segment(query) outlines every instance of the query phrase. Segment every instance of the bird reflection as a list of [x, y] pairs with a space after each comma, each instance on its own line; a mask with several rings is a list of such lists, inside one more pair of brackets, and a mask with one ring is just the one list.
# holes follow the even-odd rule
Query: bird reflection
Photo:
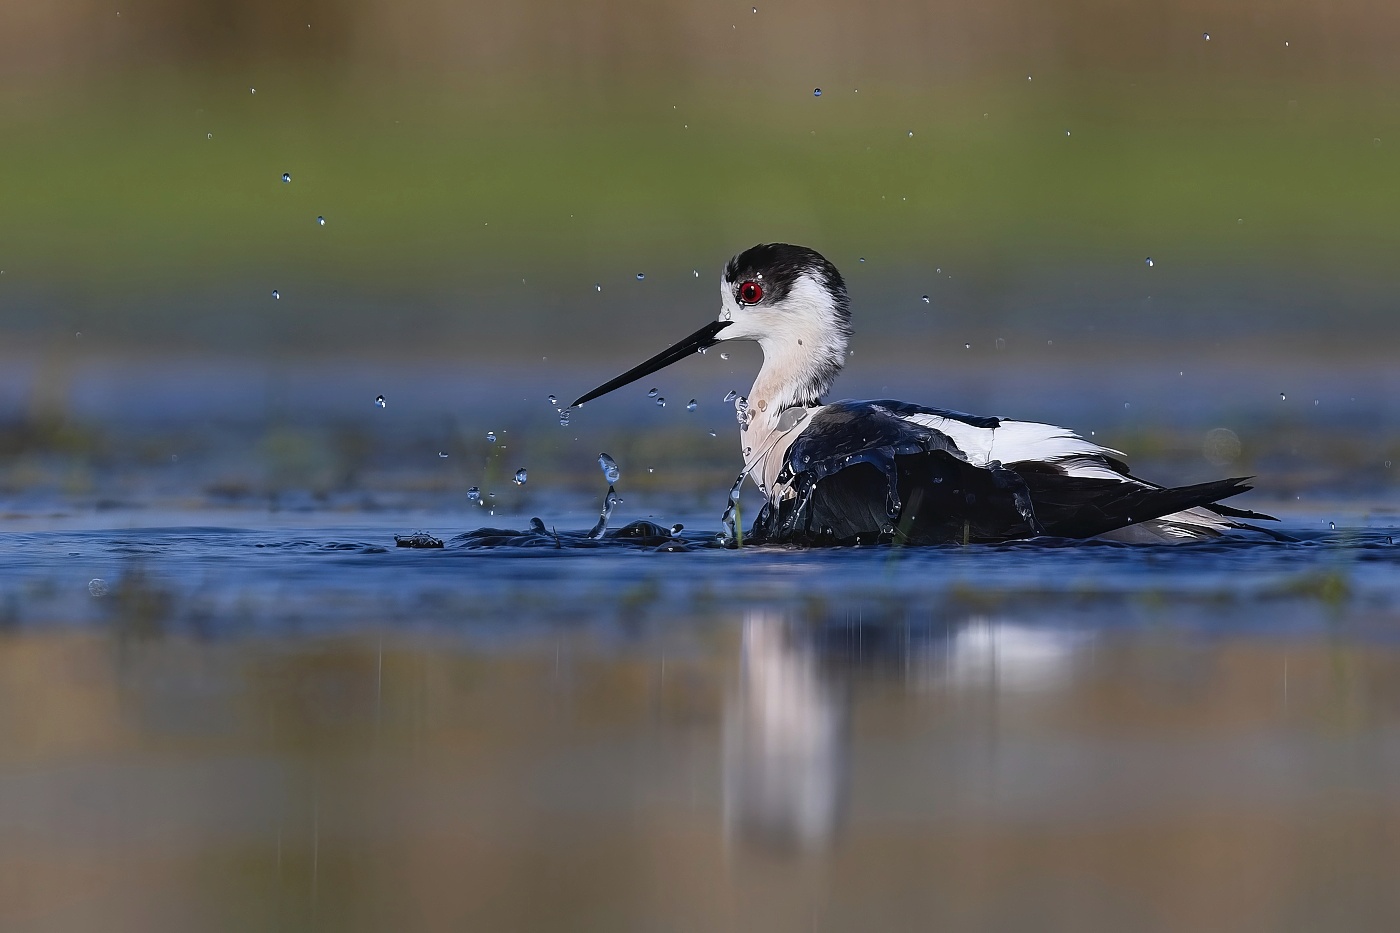
[[728, 838], [773, 851], [796, 852], [826, 848], [839, 832], [849, 795], [852, 747], [850, 728], [855, 673], [902, 677], [911, 689], [994, 694], [1007, 703], [1070, 687], [1079, 658], [1090, 637], [1078, 631], [977, 616], [915, 624], [906, 619], [864, 615], [859, 621], [800, 620], [780, 611], [754, 609], [746, 613], [742, 627], [741, 677], [724, 704], [724, 818]]
[[927, 678], [928, 683], [942, 682], [956, 688], [989, 688], [999, 692], [1017, 694], [1043, 692], [1067, 685], [1072, 677], [1077, 653], [1088, 638], [1081, 632], [1041, 628], [978, 616], [967, 620], [951, 632], [940, 665], [934, 665], [935, 674]]
[[724, 727], [724, 809], [727, 834], [758, 845], [783, 850], [819, 848], [834, 836], [846, 800], [849, 748], [849, 690], [824, 668], [811, 632], [776, 612], [753, 610], [746, 614], [743, 627], [740, 683], [726, 704]]

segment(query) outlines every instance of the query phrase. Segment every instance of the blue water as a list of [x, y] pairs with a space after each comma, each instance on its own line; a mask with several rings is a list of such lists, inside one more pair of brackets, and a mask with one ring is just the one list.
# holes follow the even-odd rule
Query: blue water
[[[1178, 606], [1177, 623], [1197, 629], [1276, 631], [1324, 623], [1331, 613], [1400, 605], [1400, 522], [1317, 530], [1315, 522], [1282, 524], [1294, 543], [1240, 536], [1187, 545], [1131, 546], [1103, 542], [1047, 539], [988, 546], [916, 548], [881, 546], [814, 550], [780, 547], [716, 548], [713, 515], [689, 515], [673, 539], [665, 526], [651, 526], [652, 537], [587, 538], [588, 527], [554, 526], [533, 534], [527, 515], [492, 515], [490, 530], [411, 526], [390, 517], [222, 513], [172, 516], [182, 522], [144, 526], [134, 514], [63, 520], [61, 530], [26, 530], [0, 537], [0, 579], [5, 617], [11, 625], [103, 625], [141, 608], [149, 624], [226, 636], [259, 632], [356, 630], [367, 625], [457, 629], [499, 637], [556, 625], [611, 630], [621, 614], [662, 624], [668, 615], [731, 614], [747, 607], [821, 606], [823, 617], [870, 612], [909, 619], [958, 604], [1013, 606], [1022, 614], [1076, 606], [1081, 625], [1115, 627], [1143, 618], [1142, 607]], [[440, 549], [398, 547], [395, 540], [422, 531], [445, 544]], [[614, 520], [611, 536], [627, 526]]]

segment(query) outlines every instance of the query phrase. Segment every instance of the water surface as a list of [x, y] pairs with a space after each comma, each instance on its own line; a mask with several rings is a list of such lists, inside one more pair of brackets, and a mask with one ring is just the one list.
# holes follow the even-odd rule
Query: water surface
[[[943, 925], [992, 929], [1389, 928], [1400, 916], [1389, 868], [1400, 853], [1400, 719], [1394, 686], [1400, 673], [1400, 522], [1360, 517], [1334, 531], [1302, 516], [1285, 525], [1300, 541], [1136, 548], [1094, 544], [919, 549], [736, 550], [394, 548], [393, 534], [417, 530], [385, 516], [226, 512], [31, 519], [0, 542], [4, 630], [0, 637], [0, 915], [6, 929], [851, 928]], [[687, 514], [685, 535], [700, 540], [713, 516]], [[525, 527], [528, 515], [498, 515], [492, 524]]]

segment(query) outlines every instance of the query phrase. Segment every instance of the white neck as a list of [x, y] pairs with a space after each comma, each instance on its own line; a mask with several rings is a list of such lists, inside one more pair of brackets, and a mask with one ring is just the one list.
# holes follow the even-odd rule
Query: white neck
[[750, 408], [776, 413], [796, 405], [817, 405], [829, 390], [840, 367], [836, 354], [845, 353], [843, 349], [831, 347], [816, 349], [789, 344], [773, 347], [761, 341], [765, 360], [748, 395]]

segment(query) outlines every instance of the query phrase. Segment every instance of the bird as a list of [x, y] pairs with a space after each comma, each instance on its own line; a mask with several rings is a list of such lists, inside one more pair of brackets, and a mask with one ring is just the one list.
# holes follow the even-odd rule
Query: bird
[[1132, 475], [1122, 453], [1051, 424], [981, 416], [890, 399], [825, 401], [846, 359], [852, 326], [847, 284], [835, 266], [813, 248], [768, 242], [737, 253], [722, 269], [719, 317], [646, 361], [576, 399], [575, 408], [723, 341], [758, 342], [764, 359], [749, 394], [735, 400], [744, 466], [730, 494], [729, 527], [744, 479], [754, 481], [765, 501], [747, 535], [747, 543], [813, 546], [891, 543], [914, 545], [994, 543], [1039, 537], [1110, 540], [1125, 543], [1178, 543], [1215, 538], [1242, 530], [1283, 537], [1246, 521], [1278, 519], [1225, 505], [1220, 501], [1252, 489], [1246, 476], [1175, 487], [1159, 485]]

